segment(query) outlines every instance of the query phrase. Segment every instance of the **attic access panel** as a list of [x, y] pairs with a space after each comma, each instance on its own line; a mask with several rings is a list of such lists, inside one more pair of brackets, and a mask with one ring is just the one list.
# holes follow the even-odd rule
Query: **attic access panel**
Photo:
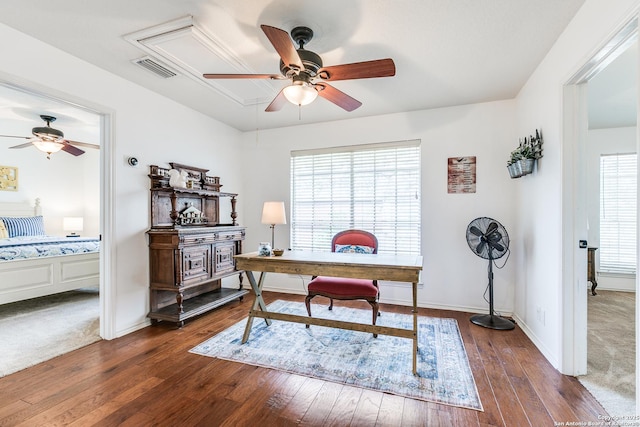
[[235, 54], [233, 48], [225, 45], [211, 34], [196, 25], [191, 16], [183, 18], [126, 35], [125, 39], [149, 55], [200, 84], [233, 101], [242, 106], [250, 106], [270, 101], [280, 89], [265, 81], [241, 80], [219, 80], [215, 81], [202, 78], [203, 74], [214, 70], [221, 73], [257, 73], [252, 69]]

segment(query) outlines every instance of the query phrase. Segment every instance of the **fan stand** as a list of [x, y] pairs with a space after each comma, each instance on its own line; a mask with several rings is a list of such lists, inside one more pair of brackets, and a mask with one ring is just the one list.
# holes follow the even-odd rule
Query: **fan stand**
[[509, 320], [494, 314], [493, 295], [493, 273], [492, 268], [493, 264], [492, 253], [493, 248], [489, 245], [489, 271], [488, 275], [489, 283], [489, 294], [490, 314], [478, 314], [471, 317], [470, 321], [475, 324], [481, 326], [492, 329], [501, 330], [510, 330], [515, 328], [515, 324]]

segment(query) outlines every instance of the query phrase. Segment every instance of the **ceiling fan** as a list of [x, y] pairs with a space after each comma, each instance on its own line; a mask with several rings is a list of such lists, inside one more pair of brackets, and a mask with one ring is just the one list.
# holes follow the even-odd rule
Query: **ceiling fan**
[[[264, 111], [270, 112], [280, 110], [287, 100], [296, 105], [300, 106], [309, 104], [319, 95], [323, 98], [337, 105], [347, 111], [353, 111], [363, 104], [359, 101], [330, 85], [325, 81], [333, 81], [395, 76], [395, 64], [390, 58], [324, 67], [321, 57], [317, 54], [303, 48], [313, 38], [313, 32], [310, 28], [302, 26], [296, 27], [291, 31], [291, 39], [285, 30], [262, 24], [261, 28], [281, 58], [280, 65], [281, 74], [204, 74], [203, 77], [209, 79], [254, 79], [291, 80], [291, 85], [284, 87]], [[296, 49], [292, 39], [300, 46]]]
[[46, 122], [46, 126], [36, 127], [32, 128], [32, 132], [33, 136], [24, 136], [0, 135], [2, 137], [28, 139], [30, 142], [10, 147], [12, 149], [24, 148], [33, 145], [41, 151], [47, 153], [47, 159], [50, 159], [50, 155], [61, 150], [76, 156], [83, 155], [85, 151], [75, 146], [78, 146], [99, 149], [98, 145], [64, 139], [64, 133], [57, 129], [51, 127], [50, 123], [56, 120], [56, 117], [45, 115], [40, 115], [40, 118]]

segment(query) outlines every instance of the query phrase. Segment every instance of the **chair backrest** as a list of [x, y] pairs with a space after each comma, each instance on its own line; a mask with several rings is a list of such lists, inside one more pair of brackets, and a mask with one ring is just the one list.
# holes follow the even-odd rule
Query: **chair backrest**
[[373, 254], [377, 253], [378, 245], [377, 237], [371, 233], [363, 230], [352, 229], [348, 230], [345, 230], [338, 233], [332, 238], [331, 251], [336, 252], [336, 245], [344, 245], [363, 246], [373, 248]]

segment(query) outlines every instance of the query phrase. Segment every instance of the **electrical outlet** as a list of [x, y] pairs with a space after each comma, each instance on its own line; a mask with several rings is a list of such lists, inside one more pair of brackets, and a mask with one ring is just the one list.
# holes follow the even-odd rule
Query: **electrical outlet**
[[547, 324], [546, 323], [546, 310], [539, 306], [537, 306], [536, 309], [536, 319], [543, 325]]

